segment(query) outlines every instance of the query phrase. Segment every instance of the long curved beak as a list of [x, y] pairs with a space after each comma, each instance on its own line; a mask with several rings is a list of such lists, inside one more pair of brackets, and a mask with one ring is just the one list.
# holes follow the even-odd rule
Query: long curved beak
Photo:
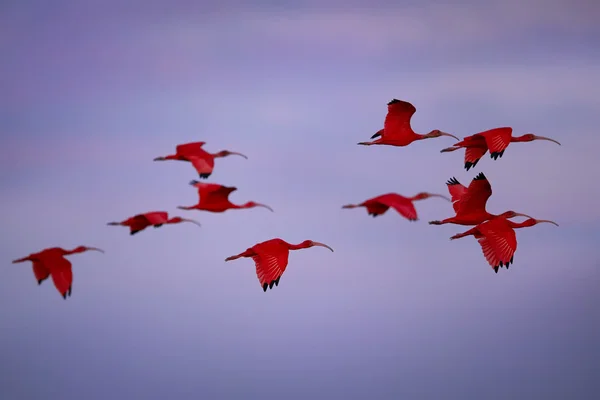
[[550, 223], [556, 225], [554, 226], [559, 226], [556, 222], [549, 220], [542, 220], [538, 219], [537, 218], [536, 223]]
[[515, 211], [515, 216], [519, 216], [531, 219], [535, 219], [534, 218], [526, 214], [520, 213], [516, 213]]
[[451, 199], [444, 195], [438, 194], [430, 194], [431, 197], [439, 197], [444, 199], [450, 202], [451, 202]]
[[181, 220], [183, 221], [192, 223], [200, 227], [202, 225], [199, 222], [195, 221], [196, 220], [182, 218]]
[[274, 210], [269, 206], [264, 204], [256, 203], [256, 207], [257, 206], [263, 207], [268, 209], [272, 212], [274, 212]]
[[87, 247], [87, 250], [97, 251], [103, 253], [105, 253], [104, 250], [98, 248], [92, 247]]
[[329, 246], [323, 243], [313, 241], [313, 246], [325, 247], [326, 248], [332, 251], [333, 252], [335, 251]]
[[449, 133], [443, 132], [440, 131], [440, 135], [443, 136], [447, 136], [455, 138], [458, 142], [459, 141], [461, 140], [457, 137]]
[[539, 140], [544, 140], [551, 141], [559, 145], [561, 145], [562, 144], [553, 139], [546, 137], [534, 135], [534, 139]]
[[235, 152], [230, 152], [231, 155], [237, 155], [242, 157], [246, 159], [247, 159], [249, 158], [245, 155], [241, 153]]

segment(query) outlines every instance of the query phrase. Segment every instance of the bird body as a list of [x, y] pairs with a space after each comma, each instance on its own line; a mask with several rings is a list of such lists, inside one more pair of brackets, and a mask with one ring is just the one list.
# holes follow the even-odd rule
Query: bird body
[[482, 249], [484, 255], [489, 264], [497, 274], [499, 268], [504, 266], [508, 269], [510, 264], [514, 262], [514, 254], [517, 248], [517, 244], [516, 235], [514, 229], [528, 227], [541, 223], [551, 223], [558, 226], [555, 222], [548, 220], [539, 220], [530, 218], [520, 223], [513, 222], [502, 216], [497, 216], [476, 226], [465, 232], [453, 236], [449, 239], [453, 240], [467, 236], [472, 235], [477, 239]]
[[240, 209], [258, 207], [263, 207], [273, 211], [273, 209], [267, 205], [250, 201], [241, 205], [232, 204], [228, 197], [232, 192], [238, 189], [235, 187], [230, 187], [218, 184], [210, 183], [202, 183], [193, 179], [189, 184], [197, 189], [199, 199], [197, 204], [193, 206], [179, 206], [178, 209], [189, 210], [195, 209], [213, 212], [223, 212], [229, 209]]
[[168, 212], [162, 211], [154, 211], [152, 212], [148, 212], [136, 215], [120, 222], [110, 222], [106, 225], [113, 226], [126, 226], [130, 228], [130, 235], [133, 235], [145, 229], [150, 226], [154, 226], [156, 228], [160, 227], [164, 224], [174, 224], [184, 222], [190, 222], [200, 226], [198, 222], [194, 220], [177, 217], [169, 218]]
[[427, 134], [418, 134], [414, 132], [411, 126], [411, 119], [417, 109], [409, 102], [393, 99], [388, 104], [388, 111], [384, 123], [384, 128], [380, 130], [371, 137], [371, 139], [380, 138], [370, 142], [359, 142], [358, 145], [388, 145], [402, 147], [406, 146], [415, 141], [419, 140], [444, 136], [449, 136], [459, 140], [456, 136], [435, 129]]
[[202, 148], [205, 142], [191, 142], [176, 146], [176, 154], [155, 158], [154, 161], [177, 160], [191, 162], [201, 179], [206, 179], [212, 174], [214, 167], [214, 162], [215, 158], [224, 157], [231, 155], [238, 155], [247, 159], [245, 155], [240, 153], [223, 150], [217, 153], [209, 153]]
[[36, 253], [33, 253], [26, 257], [12, 261], [13, 264], [27, 261], [31, 261], [33, 269], [34, 275], [39, 285], [50, 276], [51, 276], [55, 286], [65, 300], [67, 296], [71, 296], [73, 275], [72, 274], [72, 263], [64, 257], [66, 256], [92, 250], [95, 251], [104, 252], [103, 250], [93, 247], [79, 246], [72, 250], [68, 250], [58, 247], [48, 248]]
[[[479, 173], [472, 181], [469, 187], [465, 187], [454, 177], [446, 182], [453, 204], [456, 215], [441, 221], [430, 221], [429, 224], [434, 225], [440, 225], [450, 223], [461, 225], [477, 225], [498, 216], [490, 213], [486, 209], [486, 205], [489, 198], [492, 194], [492, 188], [487, 178], [483, 173]], [[511, 211], [505, 212], [499, 215], [509, 218], [520, 216], [532, 218], [528, 215]]]
[[289, 251], [313, 247], [318, 246], [327, 248], [333, 252], [332, 248], [325, 244], [309, 240], [306, 240], [299, 244], [295, 245], [278, 238], [259, 243], [237, 255], [226, 258], [225, 261], [229, 261], [244, 257], [252, 258], [255, 263], [257, 277], [264, 292], [269, 288], [272, 289], [273, 285], [278, 286], [279, 281], [286, 268], [288, 263]]
[[396, 193], [389, 193], [372, 198], [358, 204], [348, 204], [341, 207], [347, 209], [359, 207], [366, 207], [368, 214], [374, 217], [384, 214], [390, 207], [394, 208], [398, 213], [410, 221], [417, 221], [418, 219], [417, 212], [413, 203], [413, 201], [421, 200], [432, 197], [440, 197], [450, 201], [450, 199], [442, 195], [423, 192], [411, 197], [405, 197]]
[[491, 158], [495, 160], [500, 157], [501, 158], [508, 145], [513, 142], [529, 142], [535, 140], [544, 140], [551, 141], [560, 145], [559, 142], [553, 139], [532, 134], [527, 134], [520, 136], [512, 136], [513, 129], [510, 127], [500, 127], [481, 132], [467, 137], [450, 147], [441, 150], [441, 152], [450, 152], [464, 148], [466, 149], [464, 159], [465, 163], [464, 167], [467, 171], [471, 168], [475, 167], [478, 162], [489, 150]]

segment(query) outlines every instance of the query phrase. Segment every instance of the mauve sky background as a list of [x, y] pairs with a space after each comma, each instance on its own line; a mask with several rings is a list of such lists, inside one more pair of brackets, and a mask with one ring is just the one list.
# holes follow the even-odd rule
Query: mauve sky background
[[[600, 71], [600, 6], [594, 1], [496, 1], [435, 4], [431, 2], [290, 2], [112, 1], [18, 1], [0, 3], [0, 179], [3, 275], [0, 281], [0, 398], [5, 399], [476, 399], [593, 399], [599, 395], [600, 292], [598, 130]], [[416, 203], [421, 220], [412, 224], [392, 212], [374, 220], [363, 210], [342, 210], [340, 206], [392, 191], [411, 196], [421, 191], [447, 194], [445, 181], [454, 175], [465, 185], [482, 170], [494, 188], [487, 210], [497, 213], [510, 209], [559, 222], [516, 231], [519, 245], [512, 268], [494, 274], [473, 237], [450, 242], [449, 237], [470, 227], [427, 225], [427, 221], [452, 216], [451, 204], [437, 198]], [[484, 157], [473, 171], [463, 170], [463, 151], [440, 155], [439, 150], [455, 142], [449, 138], [430, 139], [405, 148], [356, 146], [383, 126], [387, 102], [394, 97], [411, 101], [417, 108], [412, 127], [423, 134], [437, 127], [461, 137], [498, 126], [512, 126], [518, 135], [531, 132], [560, 140], [562, 147], [546, 141], [511, 145], [499, 161]], [[196, 203], [196, 192], [187, 182], [197, 177], [189, 163], [152, 163], [154, 157], [172, 153], [177, 143], [204, 140], [208, 151], [235, 150], [250, 156], [219, 159], [210, 181], [238, 187], [232, 202], [260, 201], [276, 209], [232, 210], [220, 215], [174, 208]], [[332, 245], [334, 253], [318, 248], [293, 252], [279, 287], [263, 294], [250, 259], [224, 263], [224, 258], [275, 236], [296, 243], [308, 238]], [[9, 261], [53, 245], [71, 248], [81, 244], [104, 248], [106, 252], [70, 256], [74, 271], [73, 296], [64, 302], [50, 280], [37, 287], [30, 263], [13, 265]], [[130, 238], [126, 228], [106, 227], [106, 222], [161, 208], [199, 220], [204, 226], [180, 225], [150, 229]]]

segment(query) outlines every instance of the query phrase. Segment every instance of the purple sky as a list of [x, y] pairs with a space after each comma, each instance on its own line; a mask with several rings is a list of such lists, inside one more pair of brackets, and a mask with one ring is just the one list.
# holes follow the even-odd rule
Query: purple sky
[[[600, 198], [598, 165], [600, 99], [599, 6], [595, 1], [494, 1], [439, 5], [425, 2], [314, 1], [292, 6], [285, 2], [261, 1], [251, 5], [227, 1], [207, 5], [200, 1], [18, 1], [3, 1], [0, 7], [0, 194], [3, 228], [0, 255], [5, 264], [0, 286], [0, 398], [5, 399], [332, 399], [591, 399], [599, 396], [600, 274]], [[429, 226], [426, 221], [453, 216], [451, 204], [437, 198], [416, 203], [421, 220], [412, 224], [392, 212], [374, 220], [363, 210], [341, 210], [341, 206], [392, 191], [411, 196], [421, 191], [447, 194], [445, 181], [455, 175], [464, 185], [483, 170], [494, 188], [487, 208], [496, 214], [510, 209], [559, 222], [516, 231], [519, 245], [512, 268], [494, 274], [473, 237], [450, 242], [449, 237], [470, 228], [455, 225]], [[534, 133], [560, 140], [562, 147], [549, 142], [512, 144], [497, 162], [485, 156], [473, 171], [462, 169], [464, 152], [438, 153], [455, 142], [448, 138], [431, 139], [402, 148], [356, 146], [382, 127], [388, 101], [395, 97], [410, 101], [417, 107], [412, 126], [421, 134], [439, 128], [461, 137], [499, 126], [513, 126], [515, 134]], [[239, 204], [253, 199], [273, 206], [275, 213], [259, 209], [213, 214], [174, 208], [196, 202], [196, 192], [187, 182], [197, 177], [189, 163], [152, 163], [153, 158], [171, 153], [177, 143], [204, 140], [208, 151], [228, 149], [249, 155], [218, 160], [210, 182], [239, 187], [230, 199]], [[331, 245], [335, 253], [319, 248], [293, 252], [279, 287], [264, 294], [248, 258], [225, 264], [224, 259], [273, 236], [296, 243], [308, 238]], [[64, 302], [50, 281], [37, 287], [30, 264], [11, 265], [9, 261], [50, 246], [73, 247], [83, 244], [107, 250], [71, 256], [74, 268], [73, 296]], [[129, 237], [127, 230], [104, 224], [155, 209], [198, 219], [203, 225], [168, 226]]]

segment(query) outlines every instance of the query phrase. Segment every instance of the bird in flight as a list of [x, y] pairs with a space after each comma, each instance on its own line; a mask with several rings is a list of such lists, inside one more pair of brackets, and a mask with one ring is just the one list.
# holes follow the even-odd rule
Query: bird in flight
[[496, 273], [500, 267], [504, 266], [508, 269], [510, 264], [514, 262], [514, 254], [517, 248], [517, 241], [514, 229], [528, 227], [541, 223], [550, 223], [559, 226], [553, 221], [530, 218], [520, 223], [513, 222], [504, 217], [499, 216], [482, 223], [467, 231], [453, 236], [449, 239], [453, 240], [472, 235], [478, 240], [486, 260]]
[[396, 193], [389, 193], [372, 198], [358, 204], [348, 204], [341, 207], [345, 209], [348, 209], [360, 207], [366, 207], [368, 214], [374, 217], [384, 214], [390, 207], [394, 208], [398, 213], [410, 221], [417, 221], [418, 219], [417, 212], [413, 203], [413, 201], [422, 200], [432, 197], [440, 197], [448, 201], [452, 201], [448, 197], [438, 194], [434, 194], [423, 192], [411, 197], [405, 197]]
[[426, 134], [418, 134], [414, 132], [411, 126], [411, 119], [417, 109], [409, 102], [393, 99], [388, 104], [388, 112], [385, 118], [384, 124], [384, 128], [374, 134], [371, 139], [380, 138], [370, 142], [359, 142], [358, 145], [377, 145], [406, 146], [417, 140], [447, 136], [460, 140], [459, 138], [453, 135], [436, 129]]
[[199, 199], [197, 204], [193, 206], [178, 206], [177, 208], [185, 210], [202, 210], [212, 212], [223, 212], [229, 209], [244, 209], [256, 207], [263, 207], [268, 209], [273, 212], [273, 209], [267, 205], [251, 201], [238, 205], [231, 203], [228, 197], [232, 192], [238, 189], [235, 187], [230, 187], [218, 184], [210, 183], [203, 183], [192, 179], [189, 184], [197, 189]]
[[176, 146], [176, 154], [164, 156], [165, 157], [156, 157], [153, 161], [177, 160], [191, 162], [201, 179], [206, 179], [212, 174], [214, 167], [214, 162], [215, 158], [225, 157], [231, 155], [237, 155], [247, 159], [248, 157], [243, 154], [226, 150], [215, 153], [207, 153], [202, 147], [206, 142], [191, 142]]
[[120, 222], [110, 222], [106, 225], [113, 226], [125, 226], [130, 228], [130, 235], [133, 235], [145, 229], [150, 226], [154, 226], [154, 228], [160, 227], [164, 224], [174, 224], [184, 222], [189, 222], [201, 226], [197, 221], [191, 219], [187, 219], [179, 217], [175, 217], [169, 218], [168, 213], [163, 211], [155, 211], [153, 212], [148, 212], [136, 215]]
[[[452, 199], [453, 207], [457, 215], [440, 221], [430, 221], [429, 224], [434, 225], [440, 225], [450, 223], [461, 225], [477, 225], [485, 221], [498, 216], [490, 213], [486, 211], [486, 205], [489, 198], [492, 194], [492, 188], [486, 176], [481, 172], [473, 179], [467, 188], [463, 185], [454, 177], [447, 181], [447, 186]], [[532, 218], [528, 215], [511, 211], [505, 212], [499, 215], [508, 218], [513, 218], [519, 216]]]
[[12, 261], [13, 264], [28, 261], [32, 261], [34, 275], [39, 285], [50, 276], [51, 276], [55, 286], [64, 299], [72, 294], [72, 282], [73, 278], [71, 262], [64, 257], [69, 255], [80, 253], [87, 251], [98, 251], [104, 253], [104, 251], [95, 247], [79, 246], [72, 250], [68, 250], [58, 247], [48, 248], [36, 253], [33, 253], [28, 256]]
[[495, 160], [501, 158], [509, 144], [513, 142], [530, 142], [534, 140], [542, 140], [551, 141], [559, 145], [561, 144], [553, 139], [532, 134], [527, 134], [520, 136], [512, 136], [512, 127], [500, 127], [481, 132], [467, 137], [450, 147], [441, 150], [441, 152], [450, 152], [465, 148], [464, 167], [467, 171], [471, 168], [475, 167], [478, 162], [486, 152], [490, 151], [490, 157]]
[[295, 245], [278, 238], [275, 238], [258, 244], [237, 255], [226, 258], [225, 261], [229, 261], [244, 257], [252, 258], [255, 264], [257, 277], [264, 292], [269, 288], [272, 289], [273, 285], [277, 286], [282, 275], [285, 271], [288, 263], [289, 251], [303, 249], [318, 246], [327, 248], [333, 252], [334, 250], [326, 244], [310, 240], [306, 240], [299, 244]]

